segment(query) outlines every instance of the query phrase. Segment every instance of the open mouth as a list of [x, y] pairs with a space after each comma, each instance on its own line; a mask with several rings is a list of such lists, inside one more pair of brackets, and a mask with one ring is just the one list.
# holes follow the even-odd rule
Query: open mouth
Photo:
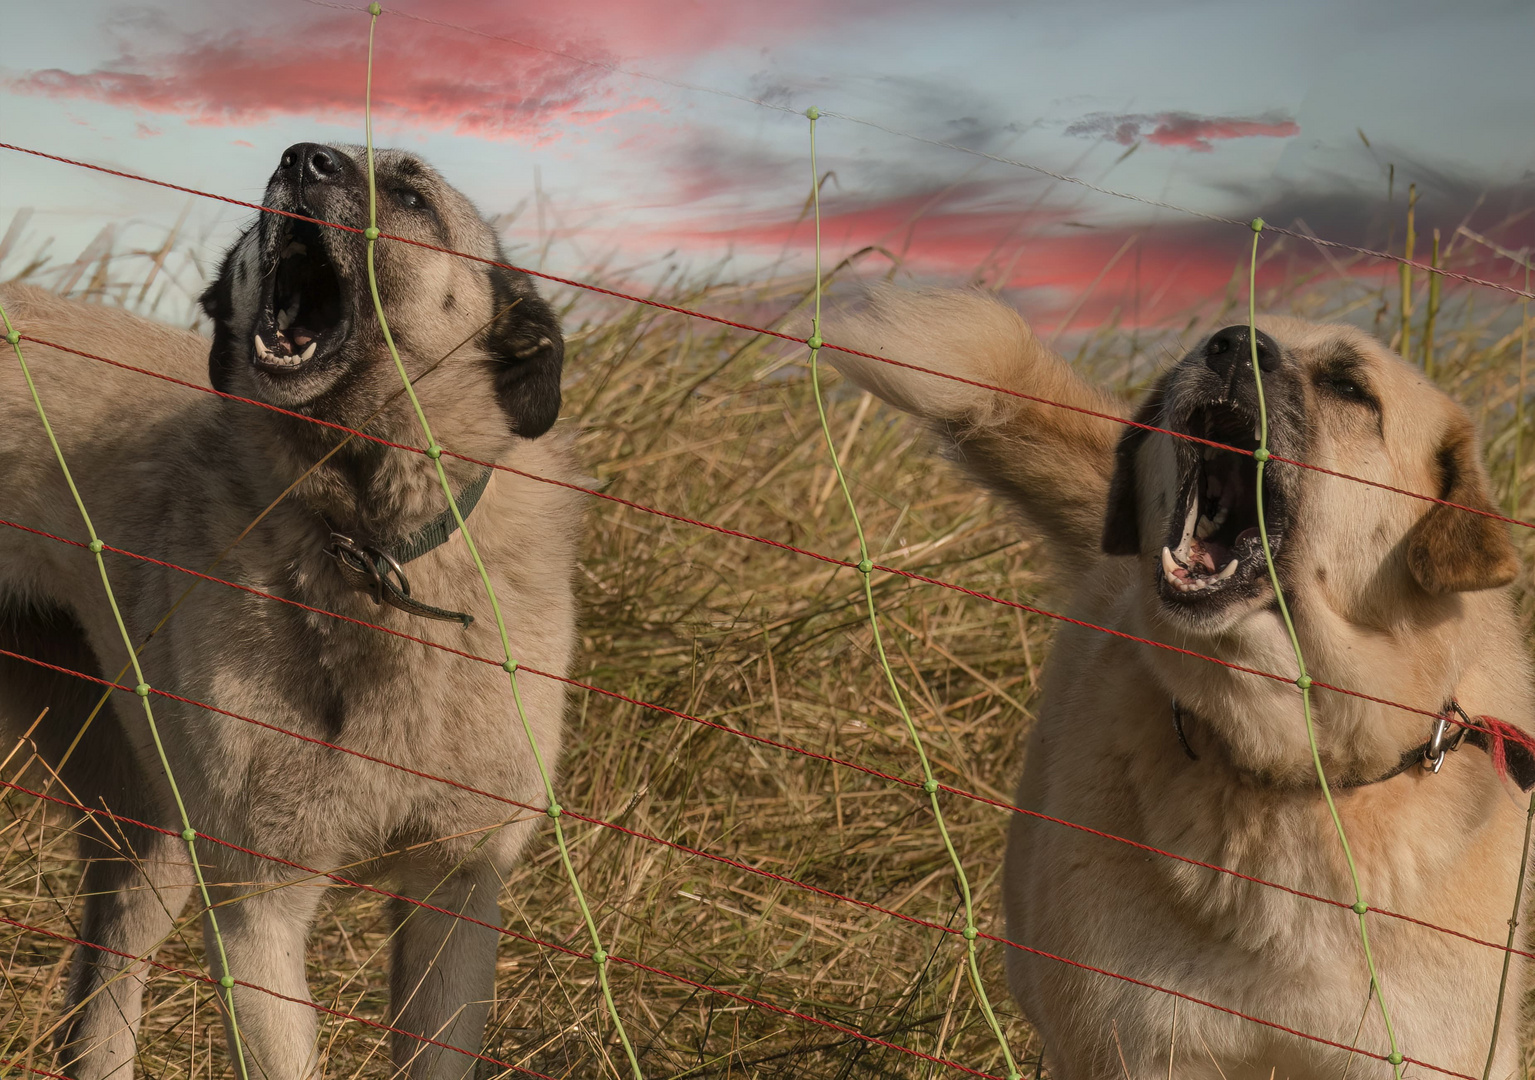
[[346, 338], [347, 320], [340, 276], [325, 250], [317, 224], [289, 219], [279, 240], [279, 253], [261, 313], [258, 315], [254, 339], [255, 363], [270, 373], [289, 373], [304, 368], [333, 351]]
[[[1182, 604], [1203, 603], [1217, 596], [1232, 595], [1267, 575], [1256, 502], [1257, 462], [1250, 456], [1191, 443], [1184, 449], [1179, 503], [1161, 557], [1160, 591], [1165, 600]], [[1196, 407], [1183, 427], [1190, 434], [1251, 452], [1258, 447], [1256, 418], [1234, 404], [1220, 403]], [[1264, 512], [1271, 551], [1277, 556], [1283, 537], [1285, 514], [1283, 494], [1276, 484], [1265, 483]]]

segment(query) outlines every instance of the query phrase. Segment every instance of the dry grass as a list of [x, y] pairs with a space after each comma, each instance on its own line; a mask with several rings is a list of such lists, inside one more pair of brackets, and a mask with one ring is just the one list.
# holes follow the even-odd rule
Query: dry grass
[[[912, 749], [873, 656], [856, 573], [594, 500], [580, 585], [584, 633], [578, 675], [598, 685], [902, 776], [917, 775]], [[802, 358], [773, 342], [662, 312], [571, 297], [567, 423], [580, 426], [583, 461], [609, 493], [842, 557], [856, 551], [850, 520], [834, 486]], [[600, 828], [572, 828], [575, 861], [611, 951], [997, 1073], [1005, 1070], [962, 972], [962, 942]], [[944, 924], [960, 925], [955, 882], [921, 793], [593, 694], [574, 698], [561, 784], [567, 806]], [[941, 780], [972, 791], [1006, 798], [1014, 781], [1051, 629], [1048, 621], [898, 578], [878, 577], [876, 591], [893, 664]], [[1001, 512], [927, 455], [916, 428], [831, 377], [828, 413], [877, 559], [1007, 597], [1048, 599], [1042, 565]], [[650, 1077], [924, 1078], [956, 1074], [909, 1057], [632, 969], [613, 968], [618, 1003]], [[559, 1077], [623, 1076], [589, 964], [510, 940], [503, 944], [487, 1053]], [[1530, 516], [1530, 449], [1517, 450], [1516, 402], [1522, 391], [1518, 308], [1485, 293], [1473, 306], [1455, 291], [1438, 313], [1437, 378], [1481, 418], [1504, 505]], [[31, 801], [8, 795], [0, 819], [0, 902], [13, 917], [68, 933], [79, 910], [69, 822]], [[385, 1016], [387, 912], [375, 896], [339, 890], [318, 925], [309, 959], [317, 1001], [379, 1020]], [[57, 1015], [67, 951], [48, 939], [1, 931], [0, 1052], [46, 1068], [45, 1034]], [[141, 1046], [141, 1073], [169, 1079], [229, 1075], [208, 993], [168, 974], [155, 977]], [[505, 925], [552, 941], [584, 939], [551, 843], [545, 837], [502, 894]], [[1198, 328], [1229, 319], [1238, 292], [1132, 348], [1112, 326], [1080, 342], [1079, 365], [1116, 386], [1135, 387]], [[998, 931], [997, 886], [1005, 813], [951, 797], [944, 812], [977, 892], [981, 925]], [[781, 318], [801, 302], [805, 281], [660, 287], [658, 298], [748, 320]], [[1296, 278], [1267, 300], [1270, 308], [1375, 319], [1394, 329], [1379, 288]], [[384, 1077], [392, 1072], [376, 1029], [324, 1019], [327, 1076]], [[1020, 1062], [1033, 1063], [1040, 1046], [1009, 1002], [997, 948], [985, 950], [985, 977]], [[199, 949], [177, 941], [163, 955], [179, 966], [199, 966]], [[135, 287], [114, 293], [108, 273], [100, 294], [134, 303]]]

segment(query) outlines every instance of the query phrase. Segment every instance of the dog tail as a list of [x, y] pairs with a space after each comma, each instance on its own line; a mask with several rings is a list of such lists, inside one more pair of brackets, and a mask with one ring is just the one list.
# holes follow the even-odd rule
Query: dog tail
[[[1058, 563], [1071, 570], [1084, 569], [1098, 559], [1114, 446], [1122, 426], [1109, 418], [1128, 415], [1124, 404], [1082, 381], [1064, 360], [1043, 344], [1017, 313], [981, 292], [932, 289], [906, 290], [885, 286], [872, 291], [860, 307], [832, 314], [821, 331], [829, 342], [898, 362], [894, 364], [829, 349], [821, 355], [850, 379], [892, 405], [929, 422], [950, 457], [980, 483], [1008, 501], [1046, 541]], [[940, 376], [897, 365], [915, 365]]]

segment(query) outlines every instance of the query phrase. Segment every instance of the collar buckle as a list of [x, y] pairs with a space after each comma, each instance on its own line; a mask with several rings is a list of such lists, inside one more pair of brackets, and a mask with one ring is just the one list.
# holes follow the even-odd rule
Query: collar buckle
[[[1433, 774], [1438, 774], [1443, 764], [1447, 753], [1458, 750], [1468, 733], [1475, 725], [1457, 702], [1452, 698], [1436, 718], [1432, 735], [1423, 752], [1422, 767]], [[1449, 733], [1452, 714], [1458, 715], [1460, 722], [1453, 734]]]
[[409, 598], [411, 594], [410, 585], [400, 562], [386, 550], [373, 545], [359, 545], [349, 537], [332, 531], [330, 544], [325, 551], [347, 570], [351, 571], [356, 587], [372, 596], [376, 605], [381, 606], [387, 601], [386, 592]]

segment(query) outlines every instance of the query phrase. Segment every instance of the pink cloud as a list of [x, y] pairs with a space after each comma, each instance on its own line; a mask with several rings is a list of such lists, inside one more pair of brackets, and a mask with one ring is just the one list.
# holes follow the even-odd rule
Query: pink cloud
[[[70, 99], [82, 98], [154, 113], [184, 116], [192, 123], [218, 125], [250, 124], [283, 115], [359, 117], [363, 106], [367, 18], [326, 13], [295, 27], [290, 20], [281, 30], [237, 29], [185, 38], [168, 49], [141, 54], [129, 45], [114, 62], [81, 74], [55, 69], [30, 72], [8, 80], [11, 88], [20, 92]], [[376, 113], [418, 126], [490, 138], [527, 137], [545, 133], [553, 122], [588, 110], [602, 70], [543, 52], [516, 49], [499, 42], [443, 28], [400, 20], [378, 37], [373, 84]]]
[[606, 62], [635, 60], [636, 66], [644, 67], [642, 60], [691, 55], [735, 44], [760, 48], [803, 37], [808, 22], [815, 20], [823, 32], [831, 24], [865, 15], [889, 15], [901, 8], [920, 9], [920, 0], [780, 0], [773, 4], [726, 2], [715, 0], [568, 0], [556, 5], [530, 0], [442, 0], [429, 6], [432, 19], [564, 51], [582, 57]]
[[[485, 138], [544, 138], [566, 125], [593, 124], [621, 112], [658, 106], [625, 90], [620, 102], [608, 88], [623, 53], [653, 58], [691, 54], [738, 42], [758, 45], [799, 32], [800, 18], [824, 11], [814, 0], [785, 0], [779, 6], [659, 0], [570, 0], [554, 7], [525, 0], [448, 0], [431, 8], [431, 19], [384, 15], [377, 27], [373, 87], [375, 113], [398, 122]], [[368, 25], [366, 14], [282, 6], [262, 10], [258, 26], [224, 19], [226, 29], [177, 35], [162, 18], [127, 24], [117, 58], [90, 71], [33, 70], [5, 80], [11, 90], [66, 99], [86, 99], [212, 125], [251, 124], [286, 115], [358, 118], [362, 110]], [[834, 15], [877, 8], [876, 0], [833, 0]]]
[[1293, 119], [1275, 114], [1258, 117], [1207, 117], [1185, 112], [1167, 112], [1159, 114], [1090, 114], [1067, 127], [1065, 134], [1084, 137], [1107, 138], [1126, 146], [1142, 140], [1156, 146], [1183, 147], [1196, 152], [1212, 152], [1213, 141], [1255, 137], [1291, 137], [1299, 133], [1299, 127]]
[[[1072, 329], [1096, 326], [1114, 317], [1125, 326], [1161, 324], [1220, 302], [1238, 266], [1246, 263], [1243, 235], [1201, 224], [1185, 227], [1161, 226], [1154, 230], [1077, 228], [1054, 210], [1022, 211], [980, 198], [981, 192], [960, 193], [953, 203], [927, 192], [854, 206], [825, 206], [822, 221], [823, 250], [828, 263], [875, 244], [900, 260], [902, 269], [919, 277], [979, 281], [990, 287], [1029, 292], [1028, 305], [1046, 328], [1072, 310]], [[744, 221], [724, 219], [657, 231], [647, 245], [716, 252], [724, 248], [771, 257], [788, 248], [807, 256], [814, 244], [812, 225], [792, 208], [779, 215], [765, 215]], [[883, 254], [867, 254], [861, 266], [880, 273], [890, 264]], [[1285, 269], [1260, 268], [1260, 283], [1276, 284]]]

